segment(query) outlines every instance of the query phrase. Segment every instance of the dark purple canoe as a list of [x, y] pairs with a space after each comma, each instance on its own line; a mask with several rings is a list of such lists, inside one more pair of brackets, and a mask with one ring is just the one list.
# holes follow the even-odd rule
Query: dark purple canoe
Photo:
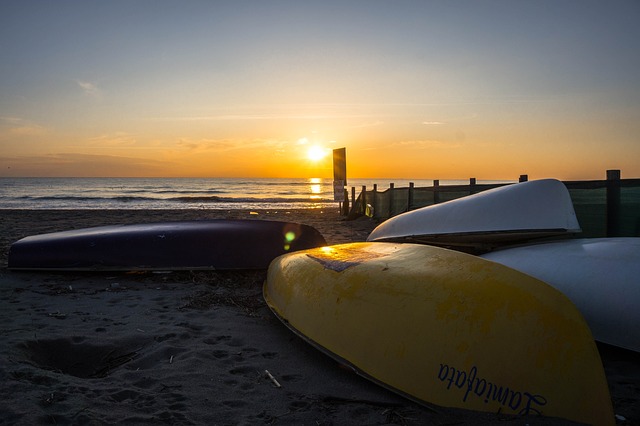
[[101, 271], [159, 270], [191, 270], [266, 269], [275, 257], [289, 252], [327, 245], [324, 239], [315, 228], [307, 225], [285, 222], [254, 220], [203, 220], [96, 227], [30, 236], [13, 243], [8, 254], [8, 268], [15, 270]]

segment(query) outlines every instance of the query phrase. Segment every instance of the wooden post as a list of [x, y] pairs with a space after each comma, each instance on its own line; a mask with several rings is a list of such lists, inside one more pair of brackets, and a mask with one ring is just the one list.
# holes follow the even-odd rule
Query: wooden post
[[395, 184], [394, 183], [390, 183], [389, 192], [389, 211], [388, 216], [389, 218], [393, 216], [394, 195], [394, 188]]
[[439, 199], [439, 180], [434, 180], [433, 183], [433, 200], [434, 204], [438, 204], [440, 200]]
[[366, 213], [367, 200], [366, 193], [366, 187], [364, 184], [361, 189], [361, 197], [362, 213]]
[[621, 174], [620, 170], [607, 170], [606, 173], [607, 178], [606, 185], [606, 231], [607, 237], [613, 237], [620, 236], [620, 202], [621, 197], [620, 180]]
[[347, 188], [343, 188], [344, 194], [343, 211], [342, 215], [347, 216], [349, 215], [350, 208], [349, 210], [349, 196]]
[[407, 205], [407, 211], [409, 211], [411, 210], [413, 206], [414, 196], [414, 184], [415, 183], [411, 182], [409, 184], [408, 196]]
[[378, 211], [378, 205], [377, 188], [377, 184], [374, 184], [373, 187], [373, 199], [374, 217], [375, 217]]
[[354, 207], [355, 207], [356, 197], [356, 191], [355, 187], [352, 187], [351, 190], [351, 195], [352, 201], [351, 205]]
[[470, 178], [469, 183], [469, 194], [472, 195], [476, 193], [477, 192], [475, 188], [476, 184], [476, 178]]
[[526, 174], [522, 174], [524, 175], [520, 175], [519, 180], [520, 183], [525, 182], [529, 181], [528, 180], [528, 175]]

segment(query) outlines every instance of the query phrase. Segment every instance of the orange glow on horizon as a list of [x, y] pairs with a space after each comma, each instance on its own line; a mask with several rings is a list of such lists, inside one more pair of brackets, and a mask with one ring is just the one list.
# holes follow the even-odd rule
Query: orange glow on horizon
[[347, 150], [347, 173], [349, 178], [420, 179], [466, 179], [473, 177], [482, 180], [500, 179], [517, 180], [520, 175], [527, 174], [530, 179], [552, 177], [565, 180], [602, 179], [607, 169], [621, 169], [623, 178], [640, 177], [636, 156], [630, 155], [637, 147], [626, 146], [616, 151], [612, 149], [602, 152], [598, 143], [585, 144], [569, 155], [557, 155], [558, 145], [535, 133], [528, 135], [503, 130], [499, 133], [491, 133], [482, 128], [470, 128], [464, 136], [447, 137], [446, 124], [435, 126], [433, 138], [420, 138], [406, 133], [398, 125], [390, 129], [380, 125], [348, 131], [336, 124], [333, 131], [311, 132], [312, 138], [298, 137], [308, 131], [282, 122], [282, 128], [270, 133], [269, 137], [244, 137], [216, 139], [177, 137], [183, 129], [173, 129], [166, 138], [151, 138], [155, 129], [146, 129], [139, 135], [116, 134], [95, 139], [79, 136], [58, 142], [62, 148], [44, 154], [33, 151], [20, 151], [24, 147], [29, 147], [28, 141], [40, 140], [41, 136], [21, 136], [23, 143], [13, 145], [0, 156], [0, 176], [69, 177], [223, 177], [305, 178], [316, 177], [327, 179], [333, 178], [332, 148], [345, 146]]

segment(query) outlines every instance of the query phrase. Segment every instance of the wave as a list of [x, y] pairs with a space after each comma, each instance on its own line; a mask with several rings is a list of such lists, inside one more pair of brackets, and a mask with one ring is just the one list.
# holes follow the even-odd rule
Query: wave
[[184, 203], [250, 203], [259, 204], [263, 203], [267, 204], [290, 203], [324, 203], [333, 202], [333, 199], [318, 198], [286, 197], [271, 197], [267, 198], [247, 197], [231, 197], [209, 196], [190, 196], [168, 197], [164, 198], [156, 197], [132, 196], [121, 196], [107, 197], [65, 196], [41, 196], [39, 197], [25, 196], [18, 198], [24, 200], [37, 201], [76, 202], [80, 203], [87, 202], [101, 202], [99, 201], [128, 203], [131, 202], [160, 202], [165, 203], [169, 202]]
[[301, 179], [234, 179], [228, 178], [198, 179], [164, 178], [160, 179], [114, 178], [87, 179], [83, 178], [62, 178], [58, 179], [20, 179], [0, 180], [0, 209], [9, 208], [56, 208], [85, 209], [100, 208], [105, 209], [224, 208], [234, 209], [257, 208], [310, 208], [333, 203], [333, 188], [326, 179], [317, 180]]
[[130, 196], [98, 197], [80, 196], [40, 196], [36, 197], [30, 196], [24, 196], [19, 198], [24, 200], [39, 201], [75, 201], [80, 202], [103, 201], [123, 201], [121, 202], [156, 200], [162, 200], [159, 198], [134, 196]]
[[121, 192], [135, 194], [140, 193], [163, 194], [221, 194], [229, 192], [217, 189], [197, 190], [186, 190], [164, 189], [160, 190], [146, 189], [139, 189], [135, 190], [124, 190]]
[[311, 198], [254, 198], [248, 197], [242, 198], [220, 197], [177, 197], [175, 198], [165, 199], [162, 201], [175, 201], [189, 203], [205, 203], [209, 202], [232, 203], [237, 203], [248, 204], [246, 203], [259, 204], [263, 203], [266, 204], [293, 203], [324, 203], [333, 202], [333, 199]]

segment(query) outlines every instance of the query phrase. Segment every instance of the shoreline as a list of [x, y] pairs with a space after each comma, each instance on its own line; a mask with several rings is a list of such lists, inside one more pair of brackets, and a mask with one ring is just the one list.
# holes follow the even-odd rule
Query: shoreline
[[[319, 230], [330, 245], [364, 240], [377, 223], [367, 217], [347, 222], [335, 209], [251, 210], [0, 210], [0, 378], [5, 422], [31, 424], [101, 424], [125, 421], [133, 423], [215, 424], [394, 424], [567, 425], [569, 421], [538, 417], [515, 417], [419, 405], [351, 373], [294, 335], [275, 318], [262, 299], [262, 285], [267, 271], [177, 272], [165, 274], [63, 273], [12, 272], [6, 269], [6, 257], [10, 244], [28, 235], [113, 224], [209, 219], [235, 219], [276, 220], [304, 223]], [[621, 425], [640, 424], [640, 354], [598, 344], [611, 392], [615, 413], [625, 418]], [[281, 385], [277, 388], [265, 370]]]

